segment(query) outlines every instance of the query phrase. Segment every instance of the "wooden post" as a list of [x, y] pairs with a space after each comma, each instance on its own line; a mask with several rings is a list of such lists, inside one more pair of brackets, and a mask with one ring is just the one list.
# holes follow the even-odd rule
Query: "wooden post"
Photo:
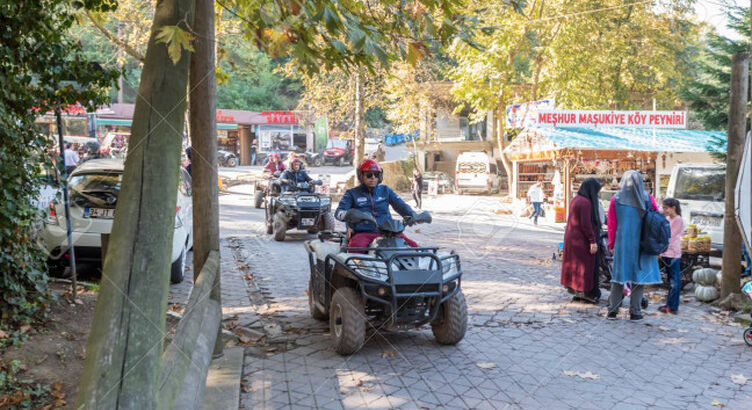
[[741, 260], [741, 237], [735, 216], [735, 187], [738, 175], [746, 128], [746, 109], [748, 92], [749, 70], [749, 54], [745, 53], [733, 55], [732, 62], [729, 115], [729, 125], [727, 149], [724, 228], [724, 243], [722, 267], [721, 300], [721, 305], [728, 309], [740, 309], [740, 299], [737, 307], [730, 296], [737, 294], [741, 300], [740, 286]]
[[365, 108], [364, 105], [364, 81], [362, 67], [357, 67], [355, 74], [355, 117], [354, 121], [355, 133], [354, 144], [355, 142], [355, 153], [353, 165], [357, 173], [357, 168], [364, 159], [365, 128], [364, 119]]
[[[196, 12], [192, 30], [197, 34], [190, 63], [190, 83], [191, 87], [190, 104], [190, 124], [192, 135], [192, 155], [193, 207], [194, 281], [196, 281], [210, 252], [219, 250], [219, 222], [216, 117], [216, 92], [214, 40], [215, 36], [214, 17], [214, 2], [210, 0], [195, 0]], [[216, 275], [210, 297], [221, 305], [220, 275]], [[218, 342], [214, 348], [215, 355], [220, 355], [222, 351], [221, 335], [218, 335]]]
[[570, 159], [564, 159], [564, 182], [563, 186], [564, 190], [564, 197], [565, 217], [565, 221], [568, 221], [569, 211], [571, 199], [571, 190], [572, 186], [571, 179], [571, 165]]
[[164, 337], [174, 219], [178, 185], [189, 54], [185, 52], [176, 64], [171, 59], [166, 45], [157, 41], [157, 36], [163, 27], [179, 25], [183, 30], [189, 30], [185, 23], [192, 21], [193, 0], [164, 0], [157, 3], [134, 113], [132, 132], [118, 203], [103, 270], [101, 285], [87, 347], [87, 354], [74, 408], [99, 409], [152, 409], [156, 407], [156, 393], [159, 377], [159, 367]]

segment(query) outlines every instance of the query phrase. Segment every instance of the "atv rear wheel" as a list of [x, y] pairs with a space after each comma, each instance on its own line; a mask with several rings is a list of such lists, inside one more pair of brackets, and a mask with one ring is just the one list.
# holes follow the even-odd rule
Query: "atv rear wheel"
[[261, 209], [263, 203], [263, 199], [264, 195], [263, 196], [263, 191], [259, 189], [256, 189], [254, 200], [254, 205], [256, 209]]
[[443, 303], [440, 308], [440, 311], [437, 317], [431, 324], [432, 331], [438, 344], [453, 345], [463, 339], [467, 328], [467, 309], [464, 296], [460, 290], [454, 295]]
[[329, 317], [325, 312], [321, 312], [315, 304], [314, 297], [312, 281], [309, 278], [308, 298], [309, 310], [312, 317], [317, 320], [323, 321], [328, 319]]
[[336, 290], [332, 299], [329, 311], [330, 330], [334, 343], [334, 348], [336, 352], [342, 355], [349, 355], [359, 350], [364, 343], [366, 319], [364, 309], [364, 304], [361, 297], [353, 288], [343, 287]]

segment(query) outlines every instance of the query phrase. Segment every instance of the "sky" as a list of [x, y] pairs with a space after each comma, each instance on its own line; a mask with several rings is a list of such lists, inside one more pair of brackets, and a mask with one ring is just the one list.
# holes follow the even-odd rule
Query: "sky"
[[719, 34], [734, 39], [739, 39], [739, 36], [734, 32], [726, 29], [727, 19], [724, 13], [724, 9], [723, 5], [729, 4], [747, 7], [750, 7], [750, 0], [696, 0], [695, 5], [695, 11], [699, 19], [715, 27]]

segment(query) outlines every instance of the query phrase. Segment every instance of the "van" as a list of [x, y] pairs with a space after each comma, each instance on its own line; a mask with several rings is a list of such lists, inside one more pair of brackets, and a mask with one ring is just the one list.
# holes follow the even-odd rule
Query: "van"
[[485, 152], [463, 152], [458, 157], [456, 163], [456, 174], [455, 183], [458, 194], [471, 193], [498, 193], [500, 189], [500, 178], [497, 165]]
[[665, 195], [679, 200], [682, 210], [682, 215], [685, 226], [693, 223], [711, 239], [711, 245], [714, 254], [718, 254], [722, 250], [724, 233], [725, 187], [726, 168], [724, 164], [678, 164], [673, 167]]

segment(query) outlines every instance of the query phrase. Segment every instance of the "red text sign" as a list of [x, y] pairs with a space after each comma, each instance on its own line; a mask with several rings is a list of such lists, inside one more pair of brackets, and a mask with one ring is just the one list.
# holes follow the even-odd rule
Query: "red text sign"
[[639, 128], [664, 128], [683, 129], [687, 128], [687, 113], [683, 111], [597, 111], [575, 110], [540, 110], [538, 114], [537, 126], [546, 127], [588, 127], [619, 126]]
[[298, 119], [292, 111], [262, 111], [261, 115], [266, 117], [267, 123], [298, 124]]

